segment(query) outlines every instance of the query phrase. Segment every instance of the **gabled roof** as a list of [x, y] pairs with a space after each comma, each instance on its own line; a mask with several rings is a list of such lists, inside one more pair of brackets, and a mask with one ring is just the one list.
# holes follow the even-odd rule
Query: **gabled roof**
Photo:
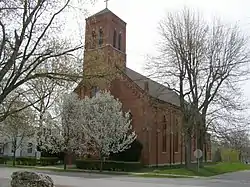
[[169, 88], [157, 82], [142, 75], [137, 72], [133, 71], [132, 69], [126, 68], [125, 72], [128, 77], [134, 82], [142, 89], [144, 90], [145, 81], [146, 82], [148, 82], [149, 95], [160, 100], [170, 103], [176, 106], [180, 106], [180, 102], [178, 94]]
[[[169, 88], [157, 82], [152, 80], [141, 74], [127, 67], [126, 66], [125, 73], [126, 75], [143, 90], [144, 90], [145, 82], [148, 82], [148, 91], [149, 95], [155, 98], [169, 103], [178, 107], [180, 106], [180, 102], [178, 94]], [[81, 81], [75, 89], [76, 90], [83, 82], [83, 80], [81, 80]]]
[[87, 19], [92, 18], [97, 16], [101, 16], [101, 15], [110, 13], [117, 17], [117, 18], [125, 24], [127, 23], [124, 21], [110, 10], [107, 8], [104, 9], [94, 14], [87, 18]]
[[113, 13], [107, 8], [104, 9], [91, 16], [92, 18], [92, 16], [96, 16], [107, 13]]

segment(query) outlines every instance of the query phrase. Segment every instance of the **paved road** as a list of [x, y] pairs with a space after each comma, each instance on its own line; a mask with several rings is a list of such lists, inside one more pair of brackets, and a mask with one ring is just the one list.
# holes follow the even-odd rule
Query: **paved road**
[[[250, 171], [246, 172], [241, 172], [229, 174], [222, 175], [220, 176], [207, 179], [182, 179], [178, 178], [174, 179], [162, 178], [158, 179], [148, 178], [142, 178], [122, 176], [115, 176], [103, 175], [80, 173], [66, 173], [46, 172], [42, 172], [50, 175], [55, 182], [57, 187], [80, 187], [84, 186], [99, 187], [128, 187], [126, 186], [135, 187], [236, 187], [234, 186], [241, 187], [250, 187]], [[7, 184], [10, 177], [11, 173], [21, 169], [4, 168], [0, 168], [0, 187], [8, 187]]]
[[248, 170], [246, 171], [237, 172], [233, 173], [229, 173], [213, 177], [211, 178], [216, 179], [223, 180], [232, 181], [230, 182], [235, 181], [246, 183], [248, 183], [250, 187], [250, 171]]

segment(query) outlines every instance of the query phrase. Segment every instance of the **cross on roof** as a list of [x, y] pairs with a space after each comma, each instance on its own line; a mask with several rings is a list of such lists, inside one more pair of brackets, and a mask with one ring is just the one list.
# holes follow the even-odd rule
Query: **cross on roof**
[[105, 3], [106, 1], [106, 8], [108, 8], [108, 1], [110, 0], [104, 0]]

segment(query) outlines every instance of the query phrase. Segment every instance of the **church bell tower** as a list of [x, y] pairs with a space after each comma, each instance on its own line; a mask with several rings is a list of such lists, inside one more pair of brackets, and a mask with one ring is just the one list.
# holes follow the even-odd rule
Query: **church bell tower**
[[119, 71], [124, 71], [126, 67], [126, 23], [107, 8], [91, 16], [86, 19], [85, 40], [85, 48], [84, 55], [83, 70], [84, 74], [90, 77], [92, 76], [95, 77], [109, 75], [115, 75]]

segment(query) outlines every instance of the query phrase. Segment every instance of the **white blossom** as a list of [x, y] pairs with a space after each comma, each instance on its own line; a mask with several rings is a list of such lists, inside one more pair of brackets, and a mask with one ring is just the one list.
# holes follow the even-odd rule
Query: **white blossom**
[[60, 121], [52, 121], [46, 125], [48, 128], [44, 130], [42, 137], [42, 148], [48, 151], [55, 152], [74, 153], [80, 156], [87, 154], [95, 154], [97, 151], [102, 159], [105, 156], [109, 156], [110, 153], [114, 153], [121, 152], [129, 148], [131, 143], [136, 139], [136, 135], [132, 128], [130, 116], [129, 112], [124, 113], [122, 110], [122, 103], [117, 100], [107, 92], [100, 92], [94, 97], [90, 98], [86, 97], [81, 101], [76, 94], [65, 95], [61, 107]]
[[65, 95], [62, 100], [60, 108], [61, 108], [60, 115], [60, 120], [50, 119], [50, 121], [47, 117], [46, 124], [40, 130], [40, 137], [41, 149], [55, 153], [61, 152], [68, 153], [78, 153], [83, 151], [85, 147], [85, 142], [83, 138], [83, 134], [81, 133], [79, 128], [80, 116], [80, 108], [81, 102], [77, 95], [73, 93], [74, 94]]
[[101, 157], [107, 156], [111, 153], [121, 152], [129, 148], [131, 143], [136, 139], [136, 133], [132, 130], [132, 126], [129, 112], [125, 113], [122, 110], [122, 103], [107, 92], [102, 91], [98, 93], [95, 97], [90, 98], [86, 97], [82, 100], [81, 111], [81, 127], [85, 135], [90, 139], [93, 144], [91, 146], [95, 148], [99, 153]]

